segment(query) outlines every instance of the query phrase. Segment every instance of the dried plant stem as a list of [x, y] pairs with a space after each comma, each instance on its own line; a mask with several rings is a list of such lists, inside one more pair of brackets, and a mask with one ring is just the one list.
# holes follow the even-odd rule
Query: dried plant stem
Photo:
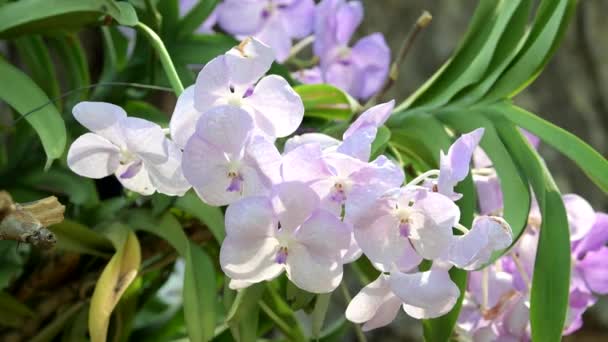
[[397, 81], [399, 73], [399, 69], [412, 47], [415, 40], [422, 29], [423, 29], [429, 25], [432, 19], [432, 15], [427, 11], [424, 10], [406, 37], [397, 55], [392, 64], [389, 72], [389, 76], [381, 90], [372, 97], [366, 104], [363, 111], [373, 106], [382, 100], [383, 96], [388, 92]]
[[46, 228], [51, 225], [63, 221], [63, 215], [66, 208], [53, 196], [49, 197], [33, 202], [21, 204], [15, 203], [7, 192], [1, 190], [0, 195], [0, 240], [12, 240], [30, 244], [37, 247], [48, 248], [52, 247], [56, 241], [53, 233]]

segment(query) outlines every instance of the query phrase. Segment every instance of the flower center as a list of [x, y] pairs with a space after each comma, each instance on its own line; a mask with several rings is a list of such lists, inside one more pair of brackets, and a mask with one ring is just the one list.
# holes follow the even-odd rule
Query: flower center
[[226, 100], [228, 105], [234, 106], [237, 107], [241, 107], [242, 105], [242, 99], [243, 97], [238, 94], [234, 93], [234, 91], [233, 91], [227, 96]]
[[411, 230], [410, 229], [412, 221], [411, 217], [413, 210], [409, 207], [399, 208], [396, 211], [396, 215], [399, 220], [399, 235], [405, 238], [409, 238], [411, 234]]
[[344, 65], [350, 65], [351, 61], [350, 56], [351, 58], [352, 49], [347, 46], [343, 46], [337, 49], [337, 57], [340, 63]]
[[231, 192], [241, 192], [242, 190], [242, 184], [244, 180], [242, 176], [236, 171], [229, 171], [227, 175], [231, 180], [230, 181], [229, 185], [226, 190], [226, 191]]
[[331, 191], [330, 199], [338, 203], [342, 203], [346, 200], [347, 194], [351, 187], [350, 181], [349, 181], [345, 179], [336, 179], [332, 188]]
[[131, 163], [137, 160], [137, 156], [128, 150], [124, 149], [121, 149], [119, 157], [119, 163], [122, 165], [126, 165]]
[[287, 247], [280, 247], [275, 257], [275, 262], [279, 264], [285, 264], [288, 256], [288, 251]]

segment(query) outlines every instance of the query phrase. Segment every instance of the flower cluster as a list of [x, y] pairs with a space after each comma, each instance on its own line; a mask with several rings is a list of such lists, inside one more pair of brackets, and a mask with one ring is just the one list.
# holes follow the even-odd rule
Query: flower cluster
[[[405, 184], [403, 169], [383, 154], [370, 162], [372, 144], [379, 129], [393, 112], [394, 101], [377, 105], [362, 113], [344, 132], [341, 140], [319, 133], [309, 133], [288, 138], [282, 154], [275, 145], [275, 138], [291, 136], [303, 121], [304, 107], [299, 96], [283, 78], [275, 75], [265, 76], [274, 60], [273, 50], [253, 37], [248, 39], [203, 67], [194, 84], [179, 97], [168, 130], [142, 119], [128, 117], [122, 109], [110, 104], [84, 102], [73, 108], [76, 119], [93, 132], [80, 137], [70, 146], [68, 165], [80, 175], [97, 179], [114, 173], [126, 188], [144, 194], [156, 192], [182, 196], [191, 186], [203, 201], [214, 206], [228, 205], [225, 218], [226, 236], [220, 251], [220, 266], [231, 280], [230, 288], [237, 289], [272, 279], [283, 273], [299, 288], [315, 293], [330, 293], [341, 283], [343, 266], [365, 254], [382, 275], [362, 290], [351, 302], [346, 313], [348, 319], [370, 329], [390, 323], [401, 305], [408, 314], [417, 318], [437, 317], [449, 311], [459, 297], [459, 289], [450, 279], [448, 270], [453, 266], [468, 270], [476, 269], [487, 263], [493, 252], [508, 247], [512, 239], [509, 225], [498, 216], [478, 216], [470, 230], [459, 223], [460, 211], [455, 202], [462, 196], [454, 191], [455, 186], [467, 176], [473, 153], [483, 136], [483, 128], [458, 137], [446, 154], [440, 154], [440, 169], [424, 173]], [[430, 270], [418, 271], [423, 258], [433, 262]], [[464, 233], [456, 236], [453, 229]]]
[[[278, 62], [282, 63], [295, 57], [302, 48], [314, 41], [313, 50], [314, 54], [313, 63], [319, 65], [295, 72], [294, 76], [303, 83], [327, 83], [342, 89], [354, 97], [360, 99], [367, 99], [377, 92], [382, 86], [388, 74], [390, 61], [390, 50], [382, 34], [375, 33], [362, 38], [351, 47], [350, 42], [355, 31], [363, 19], [363, 7], [360, 1], [332, 0], [323, 0], [317, 6], [313, 0], [225, 0], [220, 3], [212, 14], [197, 31], [206, 33], [217, 23], [220, 28], [240, 39], [251, 36], [266, 44], [272, 48]], [[192, 0], [179, 2], [184, 10], [192, 6]], [[292, 44], [294, 40], [300, 40], [296, 45]]]
[[[465, 340], [484, 341], [507, 340], [530, 341], [529, 308], [530, 287], [533, 276], [534, 264], [542, 218], [535, 203], [530, 212], [526, 229], [516, 245], [504, 256], [495, 263], [482, 270], [470, 273], [468, 285], [457, 327], [458, 334]], [[608, 241], [608, 214], [596, 213], [587, 201], [575, 194], [565, 194], [563, 198], [568, 218], [572, 252], [572, 267], [570, 283], [569, 309], [563, 334], [567, 335], [579, 329], [582, 325], [582, 314], [598, 300], [595, 294], [608, 294], [607, 260], [608, 248], [604, 246]], [[492, 212], [498, 215], [502, 212], [502, 197], [499, 180], [490, 161], [481, 150], [476, 150], [475, 159], [474, 179], [482, 212]], [[533, 146], [538, 146], [538, 138], [527, 134], [528, 139]]]

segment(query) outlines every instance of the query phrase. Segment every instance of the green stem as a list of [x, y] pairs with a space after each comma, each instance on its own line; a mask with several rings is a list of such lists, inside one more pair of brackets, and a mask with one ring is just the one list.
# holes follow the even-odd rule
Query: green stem
[[178, 97], [184, 90], [183, 86], [175, 68], [168, 52], [165, 46], [159, 36], [150, 28], [143, 23], [139, 22], [136, 26], [144, 33], [149, 40], [152, 46], [156, 51], [159, 56], [162, 65], [165, 71], [167, 77], [173, 89]]
[[295, 339], [292, 333], [292, 328], [273, 311], [265, 302], [261, 300], [258, 304], [262, 310], [273, 322], [282, 333], [286, 335], [290, 339]]

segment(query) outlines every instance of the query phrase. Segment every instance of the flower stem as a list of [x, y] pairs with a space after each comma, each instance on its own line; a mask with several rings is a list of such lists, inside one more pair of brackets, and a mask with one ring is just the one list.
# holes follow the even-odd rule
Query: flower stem
[[166, 75], [176, 95], [179, 96], [184, 90], [183, 86], [168, 52], [164, 44], [158, 35], [150, 28], [144, 24], [139, 21], [136, 26], [140, 29], [149, 40], [151, 44], [158, 54], [160, 59]]
[[432, 170], [427, 171], [420, 175], [415, 178], [406, 184], [406, 188], [408, 186], [413, 186], [419, 184], [419, 183], [424, 181], [431, 177], [434, 177], [439, 175], [440, 171], [436, 169], [432, 169]]
[[399, 68], [405, 59], [411, 49], [416, 38], [421, 31], [430, 24], [432, 17], [430, 13], [425, 10], [420, 16], [406, 37], [399, 51], [390, 68], [389, 75], [381, 90], [372, 97], [365, 105], [364, 110], [368, 109], [378, 103], [382, 98], [392, 87], [397, 81], [399, 74]]
[[462, 225], [463, 224], [458, 223], [453, 227], [455, 228], [464, 234], [467, 234], [469, 231], [469, 229]]

